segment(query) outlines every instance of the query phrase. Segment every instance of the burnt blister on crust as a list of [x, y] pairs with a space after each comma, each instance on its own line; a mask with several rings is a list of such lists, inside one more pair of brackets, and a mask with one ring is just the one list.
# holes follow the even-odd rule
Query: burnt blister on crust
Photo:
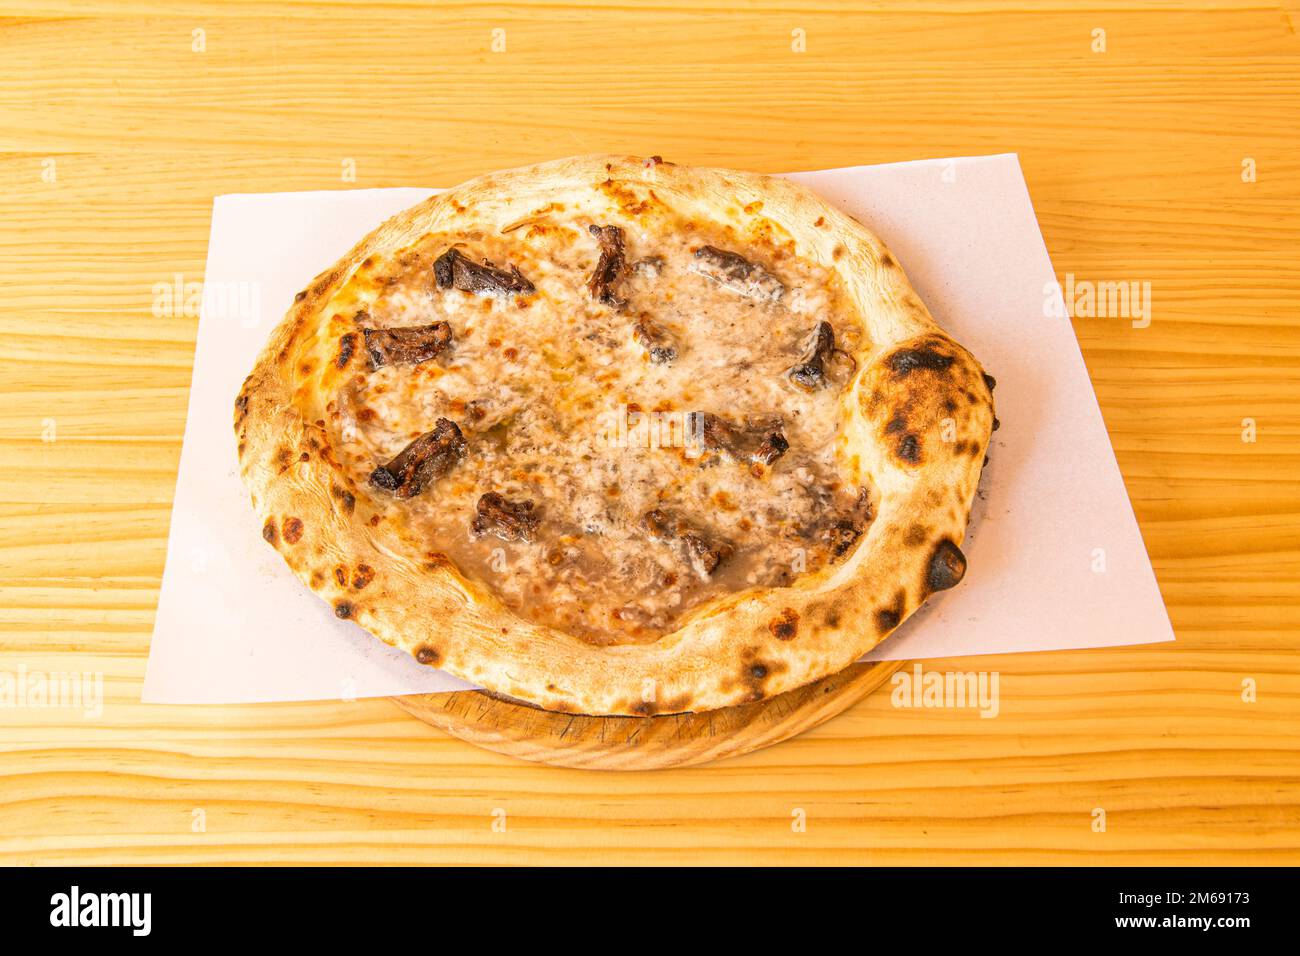
[[776, 639], [782, 641], [788, 641], [793, 639], [798, 635], [799, 616], [797, 612], [788, 607], [783, 609], [781, 613], [769, 623], [769, 630]]
[[740, 672], [738, 676], [740, 685], [746, 688], [745, 699], [752, 702], [760, 701], [769, 696], [768, 683], [776, 676], [786, 671], [789, 666], [778, 660], [765, 660], [760, 657], [758, 649], [751, 647], [742, 651]]
[[377, 467], [371, 474], [369, 480], [373, 486], [391, 492], [398, 498], [410, 498], [420, 493], [427, 484], [444, 475], [466, 455], [467, 445], [459, 427], [449, 419], [439, 418], [434, 429], [417, 438], [387, 464]]
[[912, 465], [921, 464], [921, 443], [918, 435], [910, 433], [902, 436], [898, 441], [895, 447], [895, 456], [905, 462]]
[[[912, 467], [923, 466], [939, 453], [979, 458], [986, 442], [986, 421], [991, 420], [991, 404], [985, 396], [991, 396], [990, 378], [960, 346], [940, 336], [924, 335], [896, 349], [881, 360], [873, 387], [861, 394], [862, 407], [878, 426], [881, 442], [895, 462]], [[956, 427], [955, 433], [943, 432], [943, 442], [930, 436], [945, 424]]]
[[906, 597], [904, 591], [898, 590], [892, 605], [876, 610], [875, 619], [878, 633], [883, 635], [898, 627], [902, 621], [906, 611]]
[[356, 502], [355, 495], [346, 489], [334, 484], [331, 488], [331, 494], [341, 505], [345, 513], [350, 515], [354, 512]]
[[920, 346], [897, 350], [887, 358], [886, 364], [896, 378], [905, 377], [919, 370], [938, 372], [946, 371], [954, 364], [955, 357], [940, 351], [932, 345], [924, 344]]
[[600, 247], [600, 254], [597, 265], [587, 284], [591, 296], [598, 301], [615, 309], [620, 309], [626, 304], [626, 300], [618, 296], [613, 287], [621, 280], [625, 266], [625, 245], [623, 229], [610, 225], [603, 226], [592, 224], [589, 228], [590, 233], [597, 239]]
[[497, 267], [486, 260], [482, 263], [475, 263], [454, 247], [447, 250], [434, 261], [435, 282], [439, 288], [453, 288], [473, 294], [502, 296], [517, 294], [529, 294], [535, 291], [535, 285], [522, 275], [516, 266], [511, 265], [508, 271]]
[[931, 593], [952, 588], [963, 579], [967, 566], [966, 558], [958, 546], [946, 537], [937, 543], [928, 561], [925, 582], [926, 590]]
[[250, 374], [245, 380], [235, 401], [235, 427], [237, 431], [243, 427], [249, 413], [250, 397], [249, 389], [253, 378]]
[[471, 524], [471, 531], [477, 537], [492, 535], [505, 541], [520, 541], [531, 542], [540, 523], [540, 515], [535, 512], [535, 504], [532, 500], [512, 501], [495, 492], [490, 492], [481, 496], [477, 503], [475, 516]]
[[445, 321], [439, 321], [425, 326], [378, 329], [364, 328], [362, 332], [371, 371], [390, 365], [417, 365], [435, 358], [452, 345], [452, 332], [450, 324]]

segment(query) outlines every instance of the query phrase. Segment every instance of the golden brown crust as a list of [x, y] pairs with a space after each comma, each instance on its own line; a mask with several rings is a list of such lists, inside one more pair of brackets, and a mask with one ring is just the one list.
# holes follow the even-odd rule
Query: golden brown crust
[[[800, 186], [764, 175], [651, 163], [628, 157], [586, 155], [484, 176], [426, 201], [384, 223], [303, 291], [273, 334], [235, 402], [241, 470], [268, 541], [305, 583], [347, 618], [426, 663], [492, 690], [556, 710], [596, 714], [649, 714], [713, 709], [772, 696], [842, 669], [885, 638], [933, 592], [957, 584], [965, 570], [962, 541], [993, 424], [992, 384], [974, 358], [937, 327], [890, 252], [867, 229]], [[314, 371], [341, 358], [338, 340], [328, 341], [326, 305], [368, 256], [395, 252], [427, 234], [469, 226], [497, 231], [553, 201], [598, 219], [601, 211], [660, 202], [685, 215], [717, 222], [755, 239], [779, 236], [800, 256], [837, 271], [868, 332], [853, 380], [842, 396], [846, 450], [879, 492], [875, 520], [842, 564], [798, 579], [792, 587], [729, 594], [690, 617], [680, 629], [652, 643], [601, 647], [518, 617], [439, 555], [420, 550], [337, 464]]]

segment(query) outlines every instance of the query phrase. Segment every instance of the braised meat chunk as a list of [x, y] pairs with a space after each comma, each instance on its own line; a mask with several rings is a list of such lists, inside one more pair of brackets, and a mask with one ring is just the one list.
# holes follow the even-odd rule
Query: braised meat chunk
[[618, 296], [613, 287], [619, 282], [623, 274], [625, 265], [625, 247], [623, 230], [616, 226], [609, 225], [603, 226], [592, 224], [589, 228], [590, 233], [595, 236], [600, 246], [600, 256], [596, 267], [587, 284], [591, 296], [598, 301], [616, 309], [621, 308], [626, 304], [626, 300]]
[[781, 299], [786, 290], [784, 284], [769, 272], [735, 252], [721, 250], [708, 244], [695, 251], [690, 270], [747, 297], [765, 301], [775, 302]]
[[829, 386], [841, 389], [847, 385], [857, 368], [857, 362], [849, 352], [837, 347], [834, 329], [828, 321], [821, 321], [811, 332], [803, 359], [787, 370], [787, 378], [798, 388], [810, 392]]
[[434, 429], [417, 438], [387, 464], [375, 468], [368, 479], [373, 486], [393, 493], [395, 497], [403, 499], [418, 495], [426, 485], [446, 474], [465, 456], [467, 445], [459, 427], [449, 419], [439, 418]]
[[730, 544], [713, 538], [694, 525], [675, 513], [662, 509], [652, 509], [641, 518], [641, 527], [652, 538], [659, 541], [678, 545], [698, 576], [707, 580], [734, 551]]
[[738, 426], [712, 413], [692, 412], [687, 417], [686, 425], [688, 437], [702, 450], [720, 452], [735, 460], [755, 464], [770, 465], [787, 452], [789, 445], [780, 422], [776, 422], [755, 426]]
[[441, 288], [453, 288], [473, 294], [503, 296], [517, 294], [528, 294], [535, 291], [535, 286], [512, 265], [508, 271], [497, 267], [486, 260], [481, 264], [475, 263], [454, 247], [449, 249], [434, 261], [435, 283]]
[[639, 317], [633, 328], [633, 340], [647, 350], [650, 360], [654, 364], [670, 364], [678, 358], [678, 351], [669, 334], [645, 315]]
[[832, 558], [840, 558], [855, 545], [874, 516], [874, 510], [868, 491], [864, 486], [849, 507], [829, 512], [809, 530], [809, 537], [826, 547]]
[[371, 370], [376, 370], [387, 365], [416, 365], [432, 359], [449, 347], [452, 341], [451, 326], [443, 320], [426, 326], [383, 329], [362, 329], [364, 340]]
[[494, 492], [489, 492], [479, 498], [476, 508], [476, 514], [471, 523], [471, 531], [477, 537], [492, 535], [505, 541], [520, 541], [531, 542], [540, 523], [540, 516], [535, 512], [533, 500], [513, 502]]
[[823, 387], [827, 380], [827, 371], [826, 364], [834, 351], [835, 345], [833, 329], [829, 322], [821, 321], [815, 328], [809, 350], [800, 362], [789, 369], [788, 373], [791, 381], [805, 390], [812, 391]]

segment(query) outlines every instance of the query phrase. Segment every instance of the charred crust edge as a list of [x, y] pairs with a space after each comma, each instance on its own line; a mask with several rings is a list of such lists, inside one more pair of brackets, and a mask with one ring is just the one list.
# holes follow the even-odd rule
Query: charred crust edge
[[949, 589], [955, 586], [963, 579], [967, 566], [966, 558], [958, 546], [949, 539], [945, 538], [937, 542], [927, 564], [925, 582], [926, 592], [931, 593]]
[[793, 639], [798, 635], [799, 615], [794, 609], [787, 607], [782, 610], [780, 614], [769, 623], [768, 627], [774, 637], [780, 641], [788, 641]]
[[897, 350], [886, 359], [886, 365], [897, 379], [919, 370], [938, 372], [947, 371], [954, 364], [955, 356], [939, 351], [931, 343]]

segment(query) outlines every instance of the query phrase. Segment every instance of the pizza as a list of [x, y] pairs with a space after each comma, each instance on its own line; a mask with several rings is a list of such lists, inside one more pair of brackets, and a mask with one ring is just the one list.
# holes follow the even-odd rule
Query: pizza
[[770, 697], [841, 670], [894, 631], [928, 596], [958, 584], [967, 569], [962, 543], [994, 423], [993, 378], [934, 322], [894, 257], [863, 225], [796, 184], [769, 176], [622, 157], [588, 155], [487, 175], [435, 196], [388, 220], [298, 294], [235, 399], [235, 427], [240, 467], [267, 542], [334, 612], [419, 660], [501, 694], [565, 713], [643, 715], [707, 710]]

